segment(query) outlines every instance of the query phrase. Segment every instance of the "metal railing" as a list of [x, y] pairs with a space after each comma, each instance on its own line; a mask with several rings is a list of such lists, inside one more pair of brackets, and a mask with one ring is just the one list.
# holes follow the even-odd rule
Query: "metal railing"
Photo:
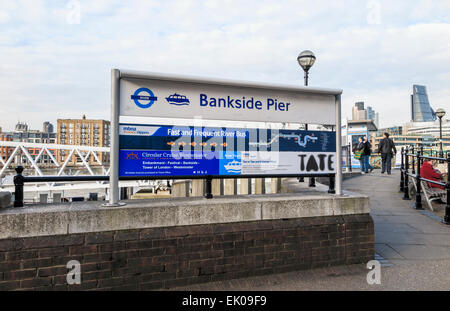
[[[335, 194], [336, 174], [285, 174], [283, 175], [236, 175], [224, 176], [218, 175], [178, 176], [150, 176], [128, 177], [120, 177], [119, 180], [162, 180], [205, 179], [205, 186], [204, 197], [208, 199], [213, 198], [212, 189], [212, 179], [237, 179], [260, 178], [282, 178], [286, 177], [290, 178], [309, 177], [313, 178], [320, 177], [329, 177], [329, 186], [328, 193]], [[72, 182], [95, 181], [109, 181], [110, 176], [94, 176], [90, 175], [82, 176], [23, 176], [22, 174], [25, 167], [19, 166], [15, 168], [17, 174], [14, 178], [14, 207], [24, 207], [24, 187], [26, 183], [47, 182]]]
[[[71, 145], [30, 143], [22, 142], [0, 141], [0, 146], [4, 147], [11, 148], [12, 152], [5, 161], [0, 157], [0, 177], [5, 173], [7, 169], [15, 167], [16, 175], [13, 180], [14, 182], [14, 207], [22, 207], [24, 204], [24, 187], [26, 183], [46, 183], [51, 189], [57, 182], [84, 182], [93, 181], [97, 182], [108, 183], [110, 179], [110, 168], [105, 166], [99, 158], [99, 153], [110, 154], [110, 147], [75, 146]], [[119, 180], [126, 181], [136, 181], [196, 179], [205, 179], [205, 198], [212, 198], [212, 179], [247, 178], [293, 177], [301, 179], [305, 177], [310, 177], [309, 187], [315, 187], [315, 177], [326, 177], [330, 178], [329, 188], [328, 193], [335, 194], [336, 174], [287, 174], [285, 175], [249, 175], [241, 176], [237, 175], [229, 176], [210, 175], [206, 176], [158, 176], [120, 177]], [[66, 175], [66, 169], [69, 163], [77, 155], [81, 160], [80, 169], [85, 169], [89, 175]], [[50, 158], [52, 167], [57, 170], [56, 175], [46, 175], [39, 167], [39, 160], [46, 155]], [[22, 165], [22, 156], [26, 156], [26, 161], [35, 172], [34, 176], [23, 176], [24, 168]], [[51, 150], [58, 150], [67, 153], [64, 162], [60, 163], [56, 158], [57, 155], [52, 153]], [[91, 155], [94, 159], [95, 164], [100, 166], [102, 175], [96, 175], [89, 161]], [[35, 158], [27, 151], [30, 148], [39, 150], [39, 153]]]
[[447, 173], [450, 173], [450, 154], [447, 153], [447, 157], [429, 156], [424, 155], [424, 149], [421, 147], [402, 147], [401, 152], [401, 165], [400, 188], [400, 192], [403, 192], [403, 200], [411, 200], [409, 192], [409, 178], [414, 178], [416, 186], [415, 203], [415, 208], [420, 210], [423, 209], [422, 200], [421, 181], [441, 186], [446, 190], [446, 201], [445, 214], [443, 220], [444, 224], [450, 225], [450, 182], [449, 177], [447, 182], [440, 182], [422, 177], [421, 172], [421, 167], [424, 159], [437, 161], [447, 164]]
[[425, 155], [427, 156], [434, 157], [447, 158], [449, 154], [450, 151], [448, 150], [443, 150], [442, 152], [439, 150], [434, 149], [430, 147], [430, 148], [417, 147], [415, 148], [420, 148], [423, 153], [424, 157]]

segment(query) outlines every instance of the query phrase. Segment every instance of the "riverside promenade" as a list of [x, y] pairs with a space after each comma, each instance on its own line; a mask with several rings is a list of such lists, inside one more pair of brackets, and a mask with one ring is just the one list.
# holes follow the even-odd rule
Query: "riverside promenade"
[[440, 223], [438, 217], [427, 210], [419, 211], [412, 208], [413, 201], [404, 201], [399, 191], [399, 171], [395, 170], [392, 175], [380, 174], [380, 170], [375, 170], [372, 174], [358, 176], [344, 181], [344, 190], [355, 192], [370, 196], [370, 212], [375, 224], [375, 258], [381, 262], [381, 284], [369, 285], [366, 280], [368, 270], [365, 265], [357, 265], [341, 266], [263, 276], [245, 278], [176, 288], [173, 290], [306, 290], [450, 290], [450, 233], [450, 227]]

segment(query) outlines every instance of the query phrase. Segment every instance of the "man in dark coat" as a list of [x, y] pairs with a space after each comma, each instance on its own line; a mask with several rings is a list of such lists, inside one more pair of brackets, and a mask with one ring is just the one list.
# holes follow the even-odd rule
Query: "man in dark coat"
[[391, 161], [393, 154], [396, 154], [397, 152], [394, 142], [389, 137], [389, 133], [384, 133], [384, 138], [380, 140], [379, 147], [378, 145], [377, 153], [381, 153], [382, 163], [382, 170], [381, 172], [382, 174], [386, 171], [388, 175], [391, 175]]

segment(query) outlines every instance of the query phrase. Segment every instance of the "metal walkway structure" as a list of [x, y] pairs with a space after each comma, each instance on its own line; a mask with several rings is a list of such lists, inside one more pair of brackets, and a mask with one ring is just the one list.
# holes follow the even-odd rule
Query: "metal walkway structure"
[[[88, 161], [90, 155], [92, 155], [97, 163], [103, 170], [104, 175], [108, 175], [109, 171], [99, 159], [98, 154], [99, 152], [110, 153], [110, 147], [79, 146], [71, 145], [52, 144], [32, 143], [22, 142], [0, 141], [0, 147], [5, 147], [14, 148], [14, 150], [5, 162], [0, 156], [0, 166], [1, 164], [0, 176], [2, 176], [6, 170], [6, 169], [11, 168], [12, 164], [20, 164], [15, 162], [21, 154], [25, 155], [28, 162], [31, 165], [38, 176], [44, 176], [38, 164], [40, 159], [45, 155], [48, 155], [55, 167], [59, 169], [56, 176], [60, 176], [65, 175], [65, 170], [68, 164], [74, 155], [78, 155], [82, 162], [81, 167], [86, 168], [90, 175], [94, 176], [95, 175]], [[65, 161], [62, 165], [58, 162], [50, 150], [60, 150], [69, 151]], [[31, 148], [40, 150], [38, 155], [34, 159], [27, 150]]]

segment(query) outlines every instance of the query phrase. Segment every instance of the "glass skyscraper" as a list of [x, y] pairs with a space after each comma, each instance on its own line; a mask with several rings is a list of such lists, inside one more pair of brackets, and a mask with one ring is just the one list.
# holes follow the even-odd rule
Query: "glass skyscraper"
[[375, 121], [375, 112], [371, 106], [368, 106], [367, 109], [367, 119], [369, 119], [373, 121]]
[[378, 117], [379, 119], [379, 114], [370, 106], [368, 106], [367, 109], [367, 119], [369, 119], [373, 121], [377, 127], [379, 126]]
[[431, 107], [428, 98], [427, 92], [425, 86], [417, 85], [413, 85], [413, 93], [411, 96], [411, 118], [413, 122], [427, 122], [436, 120], [436, 116], [435, 113]]

